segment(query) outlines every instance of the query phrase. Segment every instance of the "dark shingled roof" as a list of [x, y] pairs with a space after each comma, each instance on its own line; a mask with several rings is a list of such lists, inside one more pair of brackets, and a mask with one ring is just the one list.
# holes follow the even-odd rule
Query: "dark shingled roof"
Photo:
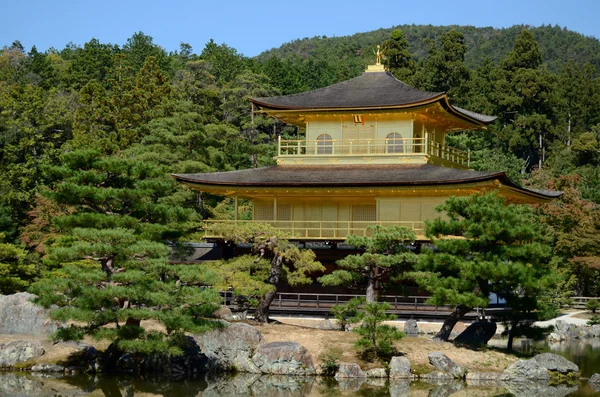
[[494, 180], [499, 179], [503, 184], [540, 195], [548, 197], [559, 197], [561, 192], [538, 191], [520, 188], [510, 181], [504, 172], [492, 172], [476, 171], [430, 165], [394, 164], [396, 165], [317, 165], [311, 166], [307, 165], [297, 166], [283, 165], [234, 171], [196, 174], [178, 174], [172, 175], [179, 181], [209, 185], [232, 186], [293, 187], [332, 187], [355, 186], [401, 186], [434, 185], [463, 183]]
[[302, 93], [283, 96], [251, 98], [250, 101], [261, 107], [286, 110], [346, 109], [367, 108], [386, 108], [421, 104], [442, 101], [444, 105], [450, 112], [476, 120], [484, 124], [488, 124], [496, 118], [451, 106], [448, 102], [445, 92], [427, 92], [412, 87], [397, 79], [391, 74], [387, 72], [365, 72], [361, 76], [323, 88]]

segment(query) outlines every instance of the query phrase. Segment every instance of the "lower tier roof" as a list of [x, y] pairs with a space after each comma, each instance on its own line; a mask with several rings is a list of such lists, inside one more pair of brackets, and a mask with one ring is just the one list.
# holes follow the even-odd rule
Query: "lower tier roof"
[[563, 192], [528, 189], [520, 187], [512, 182], [504, 172], [477, 171], [444, 167], [427, 164], [386, 164], [384, 165], [282, 165], [234, 171], [193, 174], [176, 174], [172, 176], [181, 182], [193, 185], [239, 187], [349, 187], [357, 186], [370, 187], [397, 186], [433, 186], [471, 183], [498, 180], [501, 184], [519, 191], [524, 194], [546, 200], [559, 197]]

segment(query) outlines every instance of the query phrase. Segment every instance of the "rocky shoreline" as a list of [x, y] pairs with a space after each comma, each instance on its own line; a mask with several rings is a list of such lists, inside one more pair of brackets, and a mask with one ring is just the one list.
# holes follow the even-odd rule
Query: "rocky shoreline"
[[[33, 373], [59, 375], [95, 374], [154, 375], [171, 380], [192, 379], [212, 373], [242, 373], [258, 375], [282, 375], [300, 377], [325, 376], [325, 369], [316, 367], [309, 351], [299, 343], [286, 341], [265, 342], [259, 329], [249, 324], [221, 320], [224, 327], [202, 334], [188, 336], [183, 356], [174, 357], [163, 354], [138, 355], [121, 352], [113, 343], [103, 353], [86, 343], [62, 342], [55, 345], [67, 352], [69, 356], [45, 361], [46, 348], [41, 340], [13, 340], [0, 344], [0, 369], [6, 371], [29, 371]], [[528, 360], [521, 360], [509, 365], [503, 372], [474, 372], [454, 362], [442, 352], [435, 351], [428, 354], [429, 363], [436, 369], [430, 372], [415, 369], [408, 358], [403, 356], [392, 357], [388, 367], [372, 368], [365, 371], [356, 363], [340, 362], [334, 377], [344, 390], [352, 390], [366, 382], [388, 382], [396, 385], [396, 395], [417, 380], [458, 390], [466, 385], [496, 386], [505, 388], [515, 395], [536, 395], [545, 390], [544, 395], [565, 395], [577, 389], [574, 385], [579, 382], [579, 368], [573, 363], [558, 355], [550, 353], [539, 354]], [[47, 320], [44, 312], [30, 302], [31, 294], [16, 294], [9, 297], [0, 297], [0, 317], [3, 333], [12, 333], [9, 322], [15, 324], [21, 335], [28, 325], [39, 331], [43, 325], [46, 336], [57, 325]], [[600, 374], [595, 374], [588, 382], [595, 391], [600, 391]], [[556, 332], [561, 334], [574, 332], [569, 327], [566, 332], [557, 322]], [[411, 332], [419, 332], [415, 322], [406, 322]], [[28, 316], [27, 320], [17, 321], [15, 317]]]

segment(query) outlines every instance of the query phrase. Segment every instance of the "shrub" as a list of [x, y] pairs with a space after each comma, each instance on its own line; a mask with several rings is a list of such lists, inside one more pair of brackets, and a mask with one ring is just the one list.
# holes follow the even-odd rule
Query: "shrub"
[[330, 354], [328, 354], [326, 358], [320, 366], [321, 374], [324, 376], [334, 376], [337, 372], [339, 369], [339, 364], [338, 360], [334, 355]]
[[586, 305], [586, 309], [590, 311], [595, 314], [598, 309], [599, 307], [600, 309], [600, 302], [596, 299], [589, 299]]
[[356, 322], [356, 317], [358, 313], [358, 309], [366, 300], [362, 297], [356, 297], [344, 304], [335, 305], [330, 309], [330, 313], [334, 316], [338, 323], [341, 330], [345, 330], [347, 325]]
[[587, 325], [589, 326], [596, 325], [600, 324], [600, 316], [596, 315], [594, 315], [587, 321]]
[[405, 335], [396, 328], [388, 325], [382, 325], [382, 321], [392, 320], [396, 317], [385, 313], [391, 308], [390, 304], [385, 302], [381, 303], [373, 302], [375, 303], [367, 303], [362, 311], [358, 313], [356, 318], [362, 322], [361, 326], [352, 330], [362, 337], [356, 342], [355, 346], [361, 350], [362, 354], [365, 359], [376, 359], [383, 356], [391, 356], [395, 351], [392, 343], [400, 339]]

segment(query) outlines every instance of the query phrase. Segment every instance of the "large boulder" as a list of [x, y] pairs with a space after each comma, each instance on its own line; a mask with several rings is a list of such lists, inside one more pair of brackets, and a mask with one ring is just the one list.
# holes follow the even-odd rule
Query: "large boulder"
[[208, 361], [205, 355], [201, 352], [199, 347], [195, 340], [191, 337], [187, 335], [183, 349], [183, 354], [179, 356], [173, 356], [166, 354], [154, 354], [143, 357], [139, 365], [140, 372], [144, 374], [154, 374], [164, 378], [168, 378], [174, 380], [180, 380], [194, 378], [204, 372]]
[[46, 352], [39, 341], [28, 341], [16, 340], [4, 344], [0, 344], [0, 368], [9, 368], [13, 366], [41, 356]]
[[206, 356], [208, 360], [207, 366], [207, 370], [212, 371], [225, 371], [232, 370], [241, 372], [260, 373], [260, 369], [253, 363], [252, 357], [258, 345], [262, 342], [263, 338], [260, 332], [257, 328], [247, 324], [241, 323], [233, 323], [229, 324], [224, 322], [224, 327], [194, 336], [201, 350]]
[[550, 377], [547, 369], [541, 366], [536, 362], [532, 360], [519, 360], [506, 368], [501, 378], [504, 381], [517, 382], [521, 382], [541, 380], [548, 381]]
[[455, 363], [448, 357], [444, 353], [440, 352], [433, 352], [428, 355], [429, 362], [437, 369], [442, 372], [450, 374], [453, 377], [458, 379], [460, 378], [464, 378], [466, 374], [466, 369], [459, 365]]
[[407, 379], [412, 377], [411, 370], [411, 364], [408, 358], [403, 356], [393, 356], [389, 364], [389, 377], [392, 379]]
[[37, 305], [32, 302], [36, 295], [24, 292], [8, 295], [0, 295], [0, 334], [21, 334], [37, 336], [48, 336], [57, 331], [61, 324], [48, 318], [48, 311], [42, 307]]
[[550, 371], [557, 372], [564, 374], [575, 372], [579, 372], [579, 367], [574, 363], [559, 355], [551, 353], [544, 353], [537, 355], [530, 360], [536, 363], [540, 366]]
[[404, 327], [404, 333], [409, 336], [417, 336], [419, 332], [418, 324], [416, 320], [412, 319], [410, 319], [405, 322]]
[[365, 372], [361, 369], [359, 365], [355, 363], [340, 362], [338, 371], [335, 376], [336, 379], [357, 378], [366, 378], [367, 376]]
[[595, 324], [591, 326], [588, 332], [589, 336], [595, 338], [600, 338], [600, 324]]
[[597, 392], [599, 392], [600, 390], [600, 375], [599, 373], [595, 373], [589, 378], [588, 383], [593, 390]]
[[464, 344], [472, 346], [479, 346], [484, 345], [495, 335], [497, 328], [496, 322], [486, 321], [479, 321], [471, 324], [460, 334], [454, 339], [454, 342], [460, 344]]
[[556, 333], [561, 334], [566, 334], [570, 331], [571, 327], [571, 325], [563, 320], [556, 320], [554, 327]]
[[316, 373], [311, 356], [307, 349], [298, 343], [294, 342], [270, 342], [272, 343], [260, 344], [252, 357], [252, 361], [261, 373], [284, 375], [311, 375]]

